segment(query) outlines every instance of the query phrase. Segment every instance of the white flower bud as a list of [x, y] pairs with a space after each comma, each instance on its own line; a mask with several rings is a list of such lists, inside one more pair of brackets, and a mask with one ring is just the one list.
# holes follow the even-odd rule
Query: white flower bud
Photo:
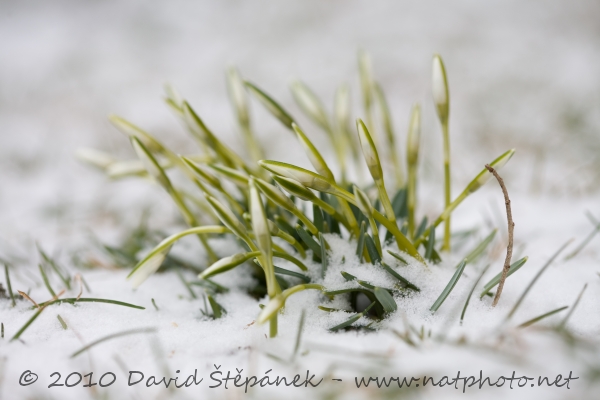
[[376, 148], [373, 140], [365, 124], [361, 119], [357, 119], [357, 128], [360, 142], [365, 161], [374, 180], [379, 181], [383, 179], [383, 174], [382, 169]]
[[442, 123], [446, 123], [449, 115], [449, 93], [446, 72], [444, 64], [440, 56], [436, 54], [433, 59], [432, 74], [432, 86], [433, 98], [438, 115]]

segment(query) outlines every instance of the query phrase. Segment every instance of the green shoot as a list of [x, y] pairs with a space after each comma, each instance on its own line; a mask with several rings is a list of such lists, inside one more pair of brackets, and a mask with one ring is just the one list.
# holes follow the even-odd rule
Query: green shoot
[[[436, 54], [433, 60], [432, 85], [434, 102], [436, 106], [436, 110], [442, 127], [443, 137], [444, 159], [444, 205], [446, 209], [451, 205], [451, 187], [450, 164], [450, 155], [449, 126], [449, 93], [446, 72], [444, 64], [440, 56]], [[450, 251], [450, 215], [445, 222], [443, 250]]]
[[451, 292], [462, 275], [463, 272], [466, 265], [466, 260], [463, 260], [446, 286], [438, 298], [434, 303], [430, 309], [431, 312], [436, 312], [446, 299]]

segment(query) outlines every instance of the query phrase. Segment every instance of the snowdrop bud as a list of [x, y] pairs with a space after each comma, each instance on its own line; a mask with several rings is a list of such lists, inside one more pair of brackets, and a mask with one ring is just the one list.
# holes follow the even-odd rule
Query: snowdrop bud
[[131, 137], [132, 145], [135, 151], [139, 158], [142, 162], [145, 168], [148, 172], [159, 184], [165, 188], [170, 188], [171, 186], [170, 182], [163, 170], [159, 165], [155, 158], [152, 156], [148, 150], [137, 137]]
[[110, 115], [109, 120], [117, 129], [129, 137], [136, 137], [143, 143], [145, 147], [151, 151], [165, 151], [164, 147], [151, 135], [140, 128], [131, 123], [124, 119], [115, 115]]
[[361, 85], [365, 103], [368, 108], [372, 102], [372, 87], [373, 83], [372, 72], [372, 62], [369, 54], [361, 50], [358, 57], [359, 71]]
[[257, 320], [258, 324], [263, 324], [269, 320], [284, 306], [285, 302], [285, 298], [280, 294], [270, 300], [268, 304], [262, 309]]
[[348, 85], [343, 85], [336, 91], [335, 100], [335, 110], [334, 110], [337, 127], [340, 129], [345, 129], [348, 127], [350, 118], [350, 94], [349, 90]]
[[246, 261], [253, 256], [252, 253], [238, 253], [231, 256], [225, 257], [221, 259], [214, 263], [197, 276], [202, 279], [205, 279], [209, 277], [229, 270], [241, 264]]
[[223, 165], [211, 163], [207, 165], [216, 171], [221, 174], [226, 176], [229, 180], [238, 186], [245, 188], [248, 186], [248, 182], [249, 176], [245, 173], [241, 171], [230, 168]]
[[286, 177], [297, 181], [306, 187], [314, 189], [318, 191], [327, 192], [333, 190], [331, 184], [322, 176], [307, 170], [293, 165], [275, 161], [265, 160], [260, 160], [259, 163], [261, 166], [274, 174]]
[[132, 286], [134, 289], [140, 286], [148, 277], [156, 272], [160, 267], [164, 261], [171, 248], [170, 245], [161, 248], [147, 259], [143, 260], [141, 264], [134, 269], [134, 272], [127, 278], [130, 278]]
[[179, 108], [181, 108], [183, 103], [183, 99], [179, 92], [170, 84], [166, 83], [164, 87], [165, 92], [167, 96], [168, 101], [169, 100], [175, 105]]
[[184, 120], [189, 130], [196, 134], [200, 139], [204, 141], [208, 141], [209, 139], [208, 129], [200, 118], [185, 100], [183, 103], [183, 110]]
[[290, 179], [282, 176], [274, 176], [273, 178], [279, 185], [281, 187], [291, 195], [299, 198], [306, 201], [312, 201], [316, 199], [316, 195], [312, 191], [301, 184], [295, 180]]
[[234, 106], [235, 111], [240, 124], [244, 126], [249, 124], [249, 118], [247, 97], [242, 80], [236, 68], [230, 67], [227, 72], [227, 80], [229, 95]]
[[377, 152], [375, 145], [369, 132], [365, 124], [361, 119], [357, 119], [357, 128], [360, 142], [365, 160], [372, 176], [375, 181], [379, 181], [383, 179], [383, 174], [382, 169]]
[[419, 151], [420, 133], [420, 107], [418, 104], [413, 107], [409, 128], [407, 142], [407, 159], [408, 163], [413, 165], [417, 163]]
[[325, 130], [330, 130], [329, 120], [322, 104], [316, 96], [306, 85], [299, 81], [294, 81], [291, 86], [291, 90], [295, 100], [298, 104], [311, 119]]
[[81, 148], [76, 151], [76, 157], [80, 160], [100, 168], [103, 169], [107, 168], [108, 166], [116, 161], [113, 157], [103, 152], [94, 149], [86, 148]]
[[280, 229], [275, 223], [270, 220], [267, 219], [267, 223], [269, 230], [270, 234], [274, 236], [278, 235], [280, 233]]
[[218, 178], [213, 175], [209, 172], [208, 172], [204, 166], [194, 162], [187, 157], [181, 156], [182, 160], [201, 178], [201, 180], [216, 188], [221, 188], [221, 184]]
[[353, 189], [354, 193], [357, 203], [358, 208], [369, 218], [372, 218], [372, 207], [369, 199], [365, 192], [363, 191], [354, 184]]
[[[116, 179], [121, 178], [127, 176], [135, 175], [139, 175], [143, 176], [147, 171], [143, 163], [139, 160], [129, 160], [125, 161], [118, 161], [111, 164], [106, 168], [106, 172], [108, 176], [112, 179]], [[165, 169], [166, 165], [163, 165], [161, 167]]]
[[269, 112], [279, 120], [285, 126], [289, 129], [291, 129], [291, 126], [294, 121], [293, 119], [277, 102], [264, 92], [253, 84], [247, 81], [243, 82], [249, 90], [252, 92]]
[[443, 123], [447, 122], [449, 114], [449, 93], [446, 72], [444, 64], [440, 56], [436, 54], [433, 59], [432, 74], [432, 87], [434, 103], [435, 103], [438, 116]]
[[221, 222], [235, 234], [244, 240], [248, 239], [246, 228], [244, 226], [234, 214], [231, 210], [224, 205], [215, 198], [209, 195], [205, 195], [206, 199], [212, 209]]
[[[467, 190], [472, 193], [477, 190], [487, 182], [492, 176], [491, 171], [490, 173], [486, 168], [468, 185]], [[497, 158], [491, 163], [489, 165], [496, 170], [498, 170], [506, 164], [514, 154], [515, 149], [511, 149], [506, 152]]]
[[272, 255], [272, 249], [271, 236], [264, 208], [254, 178], [251, 177], [249, 182], [250, 192], [250, 210], [252, 221], [252, 228], [259, 248], [264, 255], [270, 258]]
[[254, 184], [272, 201], [281, 207], [287, 210], [291, 210], [295, 208], [295, 205], [291, 199], [285, 195], [275, 186], [265, 181], [258, 178], [254, 178]]
[[294, 123], [292, 123], [292, 127], [305, 150], [305, 152], [314, 168], [316, 169], [318, 173], [331, 180], [334, 180], [334, 176], [321, 155], [310, 140], [307, 137], [301, 129]]

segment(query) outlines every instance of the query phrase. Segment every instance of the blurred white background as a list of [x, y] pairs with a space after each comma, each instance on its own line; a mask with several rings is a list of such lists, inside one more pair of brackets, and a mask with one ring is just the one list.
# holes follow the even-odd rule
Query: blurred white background
[[[416, 101], [424, 104], [424, 146], [441, 149], [439, 129], [430, 100], [430, 65], [433, 52], [443, 55], [449, 75], [451, 98], [451, 130], [456, 191], [492, 157], [512, 146], [519, 150], [506, 173], [517, 186], [536, 195], [577, 195], [597, 189], [600, 142], [600, 3], [596, 1], [388, 1], [108, 1], [84, 1], [1, 1], [0, 11], [0, 237], [7, 242], [23, 235], [39, 238], [78, 232], [79, 227], [97, 223], [94, 216], [144, 203], [145, 186], [128, 181], [114, 184], [73, 157], [76, 148], [93, 146], [124, 157], [132, 157], [127, 140], [106, 122], [108, 113], [116, 113], [149, 130], [180, 151], [193, 151], [182, 129], [161, 100], [165, 81], [175, 85], [219, 135], [227, 136], [232, 147], [243, 150], [226, 94], [224, 68], [233, 65], [289, 108], [293, 114], [300, 115], [289, 91], [289, 82], [298, 77], [310, 85], [331, 109], [335, 88], [344, 81], [352, 84], [355, 116], [361, 116], [356, 60], [357, 49], [366, 49], [373, 58], [375, 74], [388, 95], [399, 140], [398, 151], [402, 151], [410, 107]], [[289, 133], [254, 103], [254, 123], [270, 157], [305, 163], [298, 148], [290, 148]], [[441, 165], [430, 157], [422, 164], [426, 178], [436, 180], [441, 174]], [[327, 143], [318, 131], [308, 124], [308, 133], [317, 143]]]

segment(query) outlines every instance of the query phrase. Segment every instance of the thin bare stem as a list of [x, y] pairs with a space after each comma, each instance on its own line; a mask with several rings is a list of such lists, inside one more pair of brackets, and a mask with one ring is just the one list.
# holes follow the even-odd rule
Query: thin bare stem
[[18, 293], [24, 298], [28, 300], [33, 303], [35, 307], [39, 309], [40, 307], [37, 302], [36, 302], [29, 296], [24, 292], [19, 290], [18, 289]]
[[506, 278], [507, 278], [510, 267], [513, 249], [513, 241], [514, 223], [512, 218], [511, 203], [506, 187], [503, 180], [494, 168], [487, 164], [485, 166], [491, 174], [492, 173], [497, 180], [503, 192], [505, 201], [508, 224], [508, 239], [507, 252], [498, 288], [493, 301], [492, 306], [496, 306], [500, 298]]

